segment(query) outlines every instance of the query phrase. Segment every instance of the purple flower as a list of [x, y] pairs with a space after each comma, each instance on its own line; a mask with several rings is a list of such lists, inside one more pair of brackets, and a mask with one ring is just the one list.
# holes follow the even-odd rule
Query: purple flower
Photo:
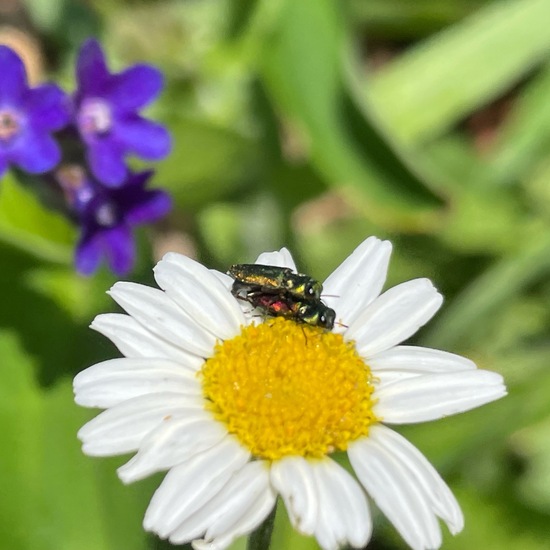
[[59, 146], [50, 134], [66, 125], [70, 117], [67, 98], [61, 89], [53, 84], [46, 84], [33, 88], [28, 86], [24, 65], [16, 53], [6, 46], [0, 45], [0, 176], [2, 176], [9, 164], [13, 164], [30, 173], [41, 173], [51, 169], [59, 162], [61, 155]]
[[111, 74], [106, 65], [104, 56], [98, 41], [89, 38], [81, 47], [78, 58], [76, 72], [78, 87], [74, 97], [75, 107], [75, 121], [81, 136], [87, 147], [87, 160], [95, 177], [107, 186], [116, 187], [123, 184], [127, 175], [124, 156], [128, 151], [148, 160], [159, 160], [169, 153], [171, 145], [169, 134], [163, 126], [145, 119], [138, 114], [138, 110], [152, 101], [160, 92], [163, 85], [163, 78], [161, 72], [148, 65], [142, 64], [133, 66], [118, 74]]
[[106, 188], [88, 176], [82, 167], [75, 165], [61, 166], [56, 172], [55, 176], [63, 191], [81, 229], [81, 235], [76, 249], [75, 262], [77, 271], [85, 275], [90, 275], [97, 269], [104, 256], [111, 270], [118, 275], [124, 275], [132, 269], [135, 259], [135, 249], [132, 228], [137, 225], [152, 223], [166, 215], [171, 207], [171, 200], [168, 194], [160, 190], [148, 190], [144, 188], [153, 172], [149, 171], [134, 174], [130, 173], [120, 188]]

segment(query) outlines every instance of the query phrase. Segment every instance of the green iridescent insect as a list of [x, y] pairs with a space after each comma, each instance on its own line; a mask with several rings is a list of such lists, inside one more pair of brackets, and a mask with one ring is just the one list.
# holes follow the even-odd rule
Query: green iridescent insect
[[331, 330], [333, 328], [335, 320], [335, 312], [321, 301], [311, 302], [299, 302], [280, 295], [272, 294], [250, 292], [246, 294], [239, 294], [237, 298], [247, 301], [254, 307], [262, 310], [268, 315], [276, 317], [282, 317], [313, 326], [317, 326]]
[[255, 307], [261, 309], [268, 315], [287, 318], [313, 326], [317, 326], [328, 329], [333, 329], [336, 313], [321, 301], [320, 296], [322, 289], [321, 283], [304, 274], [296, 274], [291, 269], [257, 264], [238, 264], [230, 267], [228, 273], [235, 279], [232, 288], [232, 293], [236, 298], [247, 301]]
[[323, 287], [321, 283], [304, 274], [294, 273], [291, 269], [282, 267], [257, 264], [235, 264], [230, 267], [228, 272], [235, 280], [233, 289], [238, 290], [254, 292], [259, 292], [291, 296], [295, 299], [309, 301], [319, 301]]

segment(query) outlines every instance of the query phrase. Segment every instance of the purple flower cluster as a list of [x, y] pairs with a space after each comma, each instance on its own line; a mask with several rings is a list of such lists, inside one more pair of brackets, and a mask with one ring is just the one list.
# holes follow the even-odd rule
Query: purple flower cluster
[[170, 136], [164, 127], [141, 117], [137, 111], [153, 100], [161, 91], [163, 84], [162, 74], [156, 69], [147, 65], [135, 65], [118, 74], [109, 73], [99, 44], [94, 40], [88, 40], [81, 48], [77, 63], [77, 77], [78, 87], [74, 97], [74, 118], [81, 137], [87, 148], [87, 158], [91, 171], [96, 178], [107, 186], [116, 187], [123, 184], [127, 176], [127, 170], [123, 160], [126, 153], [133, 153], [147, 160], [158, 160], [166, 156], [170, 150]]
[[28, 86], [24, 65], [20, 58], [8, 47], [0, 45], [0, 178], [10, 164], [17, 166], [23, 170], [32, 174], [44, 172], [54, 167], [61, 159], [61, 151], [56, 141], [52, 138], [51, 133], [67, 125], [70, 119], [69, 104], [63, 91], [54, 84], [47, 84], [34, 88]]
[[169, 195], [161, 190], [147, 190], [145, 187], [153, 172], [128, 173], [123, 184], [113, 189], [102, 185], [85, 171], [80, 165], [63, 165], [55, 171], [55, 178], [63, 191], [68, 204], [72, 205], [73, 211], [80, 221], [82, 229], [76, 252], [76, 268], [82, 274], [89, 275], [97, 269], [102, 257], [106, 258], [110, 269], [117, 274], [127, 273], [133, 266], [135, 258], [135, 249], [132, 232], [134, 226], [153, 222], [166, 215], [170, 209], [171, 203]]
[[96, 40], [90, 39], [83, 44], [78, 55], [76, 70], [77, 89], [70, 97], [54, 84], [46, 84], [33, 88], [29, 87], [22, 61], [9, 47], [0, 46], [0, 178], [10, 165], [31, 175], [50, 172], [49, 179], [62, 191], [66, 208], [81, 230], [75, 257], [76, 269], [87, 276], [95, 271], [104, 257], [112, 271], [121, 276], [131, 270], [135, 257], [132, 226], [154, 222], [170, 211], [170, 197], [164, 191], [144, 189], [153, 172], [132, 173], [125, 164], [126, 155], [133, 154], [146, 160], [160, 160], [171, 151], [170, 136], [164, 127], [141, 116], [139, 111], [157, 97], [163, 86], [162, 74], [150, 65], [138, 64], [118, 73], [109, 72], [102, 49]]

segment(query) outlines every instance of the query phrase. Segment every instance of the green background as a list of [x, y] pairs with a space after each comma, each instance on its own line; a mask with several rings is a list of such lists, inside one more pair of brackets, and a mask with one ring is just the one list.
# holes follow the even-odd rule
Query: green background
[[[33, 0], [25, 3], [26, 17], [16, 21], [38, 40], [49, 76], [74, 89], [73, 64], [80, 42], [92, 34], [102, 41], [114, 71], [141, 60], [157, 65], [167, 75], [163, 96], [147, 113], [167, 124], [175, 137], [172, 155], [158, 164], [154, 183], [171, 191], [177, 205], [168, 220], [139, 232], [139, 263], [128, 279], [152, 284], [151, 267], [164, 250], [179, 249], [224, 272], [231, 263], [253, 261], [258, 252], [289, 246], [301, 270], [322, 281], [367, 235], [390, 239], [395, 246], [387, 287], [415, 277], [429, 277], [446, 297], [442, 311], [412, 342], [462, 354], [505, 377], [510, 396], [475, 412], [400, 430], [436, 465], [459, 499], [467, 519], [463, 534], [445, 537], [444, 549], [533, 550], [549, 548], [550, 494], [550, 67], [550, 0], [199, 0], [146, 2], [97, 0], [88, 4], [59, 0]], [[71, 262], [76, 232], [62, 217], [48, 211], [7, 173], [0, 183], [0, 547], [12, 550], [155, 550], [171, 546], [141, 531], [142, 515], [161, 476], [123, 487], [114, 470], [128, 458], [92, 459], [81, 454], [75, 431], [96, 413], [76, 407], [70, 381], [77, 371], [117, 353], [108, 341], [87, 328], [96, 314], [117, 309], [104, 293], [116, 280], [104, 269], [88, 280], [75, 274]], [[282, 509], [275, 528], [275, 549], [315, 550], [316, 542], [293, 533]], [[406, 547], [385, 519], [377, 514], [372, 549], [389, 550]]]

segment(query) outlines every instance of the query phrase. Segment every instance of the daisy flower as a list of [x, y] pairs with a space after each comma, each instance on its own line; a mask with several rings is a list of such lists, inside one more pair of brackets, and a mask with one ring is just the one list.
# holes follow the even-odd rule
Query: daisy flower
[[[91, 327], [110, 338], [125, 356], [94, 365], [74, 378], [77, 404], [107, 409], [79, 430], [84, 452], [97, 457], [137, 452], [117, 473], [126, 484], [160, 471], [169, 470], [147, 509], [143, 527], [176, 544], [192, 542], [194, 549], [222, 550], [260, 525], [273, 509], [278, 495], [283, 499], [293, 526], [302, 533], [315, 536], [322, 549], [335, 550], [346, 544], [359, 549], [370, 540], [372, 524], [370, 497], [413, 549], [437, 549], [441, 543], [440, 517], [454, 534], [463, 528], [463, 515], [449, 488], [421, 453], [388, 425], [423, 422], [466, 411], [507, 394], [500, 375], [480, 369], [463, 357], [432, 349], [401, 345], [435, 314], [443, 299], [427, 278], [406, 282], [382, 293], [392, 245], [372, 237], [363, 242], [324, 282], [325, 301], [337, 314], [333, 331], [280, 318], [257, 318], [230, 293], [233, 280], [182, 255], [168, 253], [153, 270], [160, 290], [128, 282], [115, 283], [109, 294], [129, 313], [98, 315]], [[297, 269], [289, 251], [260, 254], [257, 263]], [[347, 452], [355, 477], [329, 456], [338, 450]]]

